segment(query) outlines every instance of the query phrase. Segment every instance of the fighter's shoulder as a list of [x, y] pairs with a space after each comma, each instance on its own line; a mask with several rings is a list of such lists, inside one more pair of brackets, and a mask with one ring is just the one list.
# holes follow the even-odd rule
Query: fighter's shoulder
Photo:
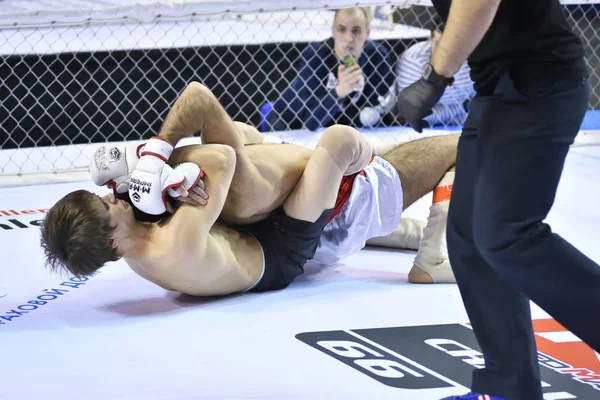
[[205, 244], [211, 228], [209, 213], [205, 206], [194, 206], [187, 204], [179, 204], [174, 214], [155, 224], [155, 232], [153, 242], [147, 246], [147, 255], [150, 260], [156, 260], [162, 257], [171, 260], [178, 260], [189, 255], [195, 257], [202, 256], [198, 253], [205, 248]]

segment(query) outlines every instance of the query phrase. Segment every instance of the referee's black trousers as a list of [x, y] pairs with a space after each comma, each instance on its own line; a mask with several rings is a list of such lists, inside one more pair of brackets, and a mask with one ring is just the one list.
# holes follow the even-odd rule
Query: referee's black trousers
[[475, 96], [459, 142], [455, 178], [448, 219], [447, 238], [450, 259], [470, 321], [485, 358], [486, 368], [473, 371], [472, 391], [518, 400], [542, 400], [539, 368], [529, 305], [529, 298], [560, 323], [600, 353], [600, 266], [587, 257], [550, 229], [544, 221], [553, 203], [567, 153], [577, 134], [587, 108], [590, 89], [588, 79], [554, 81], [518, 90], [509, 73], [504, 73], [491, 96]]

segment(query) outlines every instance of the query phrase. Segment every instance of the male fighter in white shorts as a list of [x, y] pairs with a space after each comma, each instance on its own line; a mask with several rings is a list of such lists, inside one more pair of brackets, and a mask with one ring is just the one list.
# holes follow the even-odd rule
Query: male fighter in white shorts
[[[313, 260], [322, 264], [332, 264], [364, 247], [367, 240], [385, 244], [384, 236], [396, 231], [402, 210], [434, 188], [434, 199], [438, 200], [431, 209], [429, 232], [425, 232], [423, 242], [408, 279], [412, 282], [422, 283], [455, 281], [445, 251], [445, 223], [452, 173], [444, 175], [455, 160], [457, 135], [424, 139], [400, 145], [381, 157], [376, 156], [363, 170], [342, 180], [335, 210], [323, 232], [319, 246]], [[250, 147], [245, 144], [264, 142], [264, 136], [251, 126], [232, 121], [209, 89], [198, 83], [192, 83], [186, 88], [167, 115], [159, 136], [175, 144], [182, 138], [202, 130], [202, 143], [229, 144], [236, 152], [236, 170], [219, 221], [239, 226], [265, 220], [287, 198], [302, 175], [308, 159], [313, 151], [307, 148], [290, 144], [264, 144]], [[128, 188], [129, 173], [135, 169], [137, 157], [131, 147], [110, 143], [97, 152], [91, 167], [93, 179], [99, 185], [107, 184], [115, 188], [115, 193], [126, 193]], [[203, 145], [177, 147], [168, 161], [172, 166], [186, 161], [202, 165], [205, 158]], [[110, 154], [114, 152], [126, 154], [118, 160], [112, 160]], [[168, 205], [165, 201], [163, 212]]]

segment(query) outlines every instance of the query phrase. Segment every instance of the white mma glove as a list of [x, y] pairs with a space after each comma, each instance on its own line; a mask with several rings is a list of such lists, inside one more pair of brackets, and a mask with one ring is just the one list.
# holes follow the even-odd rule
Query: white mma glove
[[173, 145], [166, 140], [159, 137], [153, 137], [146, 144], [135, 169], [131, 174], [129, 186], [129, 196], [134, 205], [140, 210], [148, 214], [155, 215], [163, 214], [167, 210], [166, 206], [167, 198], [167, 190], [178, 187], [184, 183], [186, 178], [182, 172], [175, 170], [167, 164], [169, 158], [173, 150]]
[[143, 148], [145, 144], [119, 143], [108, 143], [103, 145], [95, 151], [93, 158], [90, 164], [90, 172], [93, 182], [99, 186], [106, 186], [113, 189], [114, 193], [126, 193], [128, 189], [129, 178], [131, 173], [135, 168]]
[[[183, 185], [188, 192], [192, 188], [197, 185], [200, 180], [204, 175], [204, 173], [198, 165], [190, 162], [183, 162], [185, 163], [177, 164], [174, 168], [175, 172], [176, 171], [182, 172], [185, 178]], [[168, 192], [169, 196], [175, 199], [179, 198], [180, 194], [169, 187]]]

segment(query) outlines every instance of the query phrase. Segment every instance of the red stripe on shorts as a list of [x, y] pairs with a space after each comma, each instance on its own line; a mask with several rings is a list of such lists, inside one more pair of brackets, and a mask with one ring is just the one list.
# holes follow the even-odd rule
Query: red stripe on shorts
[[[340, 185], [334, 208], [334, 210], [328, 219], [326, 225], [341, 212], [341, 210], [348, 200], [352, 191], [353, 186], [356, 176], [360, 175], [365, 176], [364, 169], [359, 172], [348, 176], [343, 176]], [[372, 157], [369, 164], [373, 161], [373, 157]]]

